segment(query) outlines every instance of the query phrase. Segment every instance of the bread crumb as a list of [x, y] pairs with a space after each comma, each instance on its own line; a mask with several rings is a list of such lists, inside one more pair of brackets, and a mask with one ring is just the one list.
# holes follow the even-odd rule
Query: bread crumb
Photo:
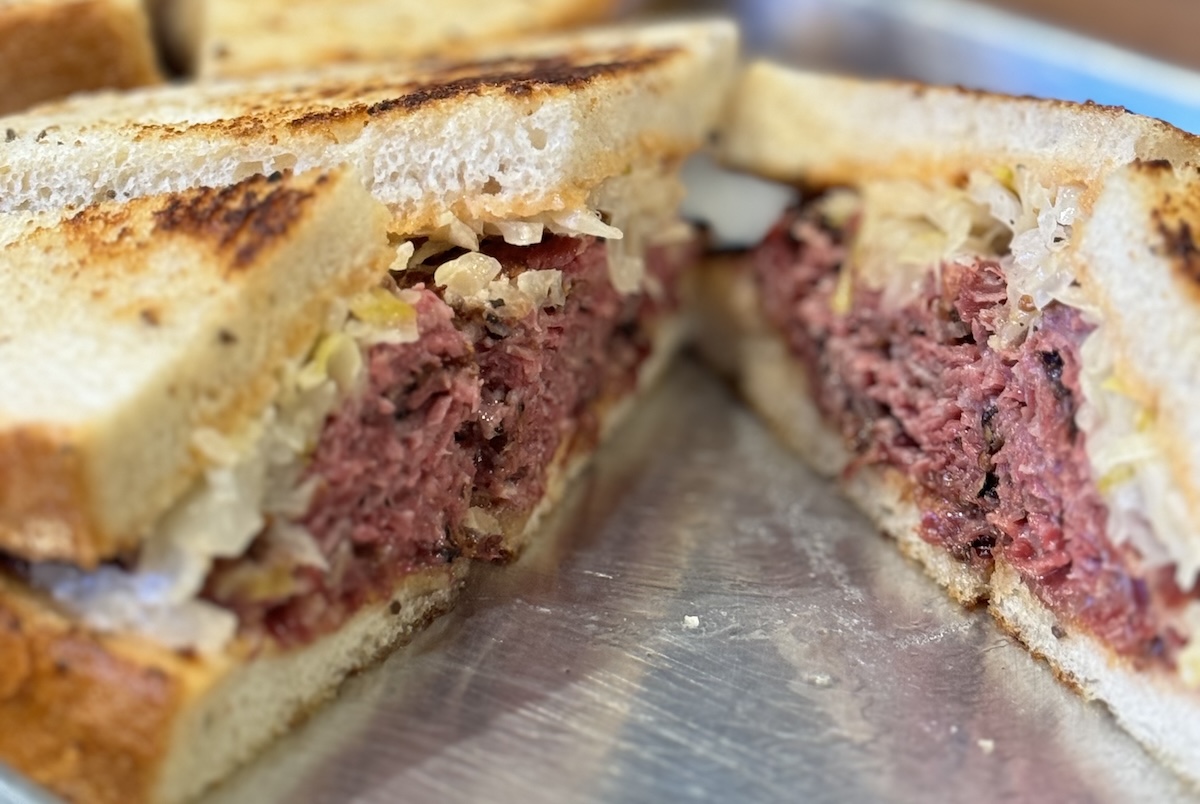
[[976, 742], [985, 755], [991, 755], [995, 749], [995, 741], [991, 739], [980, 739]]
[[690, 615], [684, 617], [683, 622], [684, 627], [688, 629], [695, 629], [699, 627], [700, 623], [699, 617]]

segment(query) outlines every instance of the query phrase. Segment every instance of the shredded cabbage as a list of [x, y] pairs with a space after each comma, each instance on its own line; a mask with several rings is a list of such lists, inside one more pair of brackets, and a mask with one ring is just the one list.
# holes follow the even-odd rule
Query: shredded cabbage
[[[996, 229], [986, 211], [963, 190], [943, 185], [931, 186], [914, 181], [882, 181], [865, 184], [862, 192], [859, 227], [854, 244], [851, 262], [855, 279], [870, 287], [883, 290], [887, 304], [898, 305], [910, 300], [919, 293], [931, 266], [937, 270], [945, 262], [974, 257], [980, 254], [991, 256], [997, 254], [990, 241]], [[852, 214], [845, 199], [838, 199], [831, 212], [845, 218]]]
[[[319, 482], [316, 478], [302, 479], [303, 470], [330, 412], [362, 383], [365, 373], [363, 351], [370, 345], [395, 336], [416, 340], [416, 314], [409, 297], [378, 288], [354, 298], [326, 323], [329, 331], [318, 339], [305, 361], [284, 367], [277, 397], [260, 419], [234, 438], [210, 429], [197, 430], [192, 445], [210, 467], [187, 494], [163, 516], [144, 544], [136, 566], [131, 571], [107, 564], [89, 572], [57, 562], [33, 564], [29, 578], [97, 630], [138, 632], [172, 649], [192, 649], [205, 653], [217, 653], [233, 638], [238, 624], [235, 614], [198, 598], [215, 559], [241, 557], [254, 539], [262, 535], [269, 549], [297, 564], [328, 569], [328, 564], [309, 532], [294, 522], [306, 513]], [[400, 247], [397, 255], [407, 258], [412, 250]]]
[[[972, 172], [965, 191], [910, 182], [883, 182], [865, 185], [860, 200], [861, 223], [851, 262], [855, 279], [885, 290], [891, 301], [903, 301], [920, 286], [931, 267], [962, 256], [996, 258], [1008, 279], [1007, 315], [991, 345], [998, 348], [1019, 342], [1053, 301], [1081, 310], [1087, 321], [1095, 323], [1102, 317], [1075, 281], [1069, 258], [1076, 225], [1082, 221], [1082, 188], [1070, 185], [1051, 188], [1041, 185], [1030, 171], [1019, 166], [1003, 173]], [[1114, 362], [1115, 350], [1102, 323], [1083, 343], [1081, 380], [1083, 399], [1076, 421], [1087, 437], [1088, 457], [1098, 488], [1109, 509], [1108, 532], [1115, 543], [1132, 543], [1148, 567], [1174, 565], [1180, 588], [1191, 588], [1200, 572], [1200, 546], [1187, 537], [1193, 528], [1186, 501], [1174, 481], [1155, 427], [1154, 407], [1118, 382]], [[830, 210], [846, 220], [855, 213], [844, 199], [838, 198]], [[840, 286], [834, 305], [849, 305], [849, 289]], [[1200, 653], [1197, 649], [1195, 671], [1200, 685]]]
[[976, 171], [970, 176], [967, 192], [976, 203], [986, 208], [991, 218], [1002, 226], [1009, 236], [1007, 252], [1001, 260], [1008, 282], [1008, 317], [998, 333], [996, 346], [1017, 343], [1039, 319], [1041, 311], [1053, 301], [1092, 312], [1080, 290], [1074, 286], [1068, 251], [1074, 232], [1074, 226], [1081, 216], [1081, 187], [1064, 186], [1052, 191], [1042, 186], [1028, 170], [1018, 166], [1010, 175], [998, 176]]
[[[525, 246], [541, 243], [545, 232], [571, 237], [592, 236], [607, 241], [611, 280], [618, 291], [626, 294], [641, 291], [645, 276], [644, 244], [650, 239], [646, 229], [659, 225], [659, 221], [631, 214], [627, 227], [605, 223], [595, 209], [585, 208], [534, 215], [521, 220], [492, 222], [463, 221], [449, 212], [443, 214], [428, 240], [412, 252], [403, 268], [411, 270], [456, 247], [475, 253], [479, 252], [481, 236], [498, 233], [509, 245]], [[456, 266], [443, 274], [444, 265], [438, 267], [442, 277], [435, 277], [436, 284], [448, 288], [455, 296], [451, 304], [476, 306], [495, 298], [504, 298], [507, 305], [511, 291], [501, 287], [489, 293], [487, 286], [467, 286], [467, 280], [453, 277], [468, 267], [482, 274], [483, 261]], [[514, 317], [517, 310], [522, 316], [532, 309], [529, 301], [516, 297], [507, 317]], [[690, 235], [690, 229], [661, 226], [667, 237], [681, 238]], [[494, 277], [479, 282], [491, 283]]]
[[525, 270], [513, 279], [502, 275], [502, 265], [495, 259], [482, 253], [470, 252], [440, 266], [434, 274], [434, 282], [445, 289], [445, 300], [457, 309], [468, 310], [486, 309], [492, 315], [507, 319], [523, 318], [535, 309], [565, 305], [565, 294], [562, 272], [558, 270]]

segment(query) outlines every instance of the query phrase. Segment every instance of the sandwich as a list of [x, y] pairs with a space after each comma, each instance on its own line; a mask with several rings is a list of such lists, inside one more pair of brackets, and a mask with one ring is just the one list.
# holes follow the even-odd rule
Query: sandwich
[[1155, 755], [1189, 779], [1200, 780], [1200, 528], [1200, 455], [1190, 400], [1200, 335], [1196, 312], [1197, 227], [1200, 223], [1200, 141], [1165, 124], [1112, 108], [803, 73], [761, 62], [747, 69], [736, 90], [717, 148], [726, 165], [797, 187], [797, 200], [755, 248], [714, 265], [704, 276], [707, 352], [736, 377], [742, 393], [784, 441], [841, 486], [877, 525], [963, 604], [984, 603], [1002, 624], [1087, 698], [1103, 700], [1123, 726]]
[[678, 163], [710, 135], [735, 60], [736, 32], [723, 22], [604, 32], [540, 43], [534, 51], [476, 65], [443, 65], [418, 73], [359, 68], [198, 89], [167, 88], [83, 97], [0, 120], [9, 148], [0, 159], [8, 194], [0, 214], [5, 282], [21, 282], [0, 336], [0, 544], [5, 667], [0, 759], [72, 801], [184, 801], [206, 789], [362, 668], [451, 605], [474, 560], [507, 562], [533, 538], [538, 521], [683, 338], [687, 268], [700, 254], [698, 234], [678, 220]]
[[127, 88], [157, 83], [160, 77], [149, 17], [141, 0], [11, 0], [0, 7], [0, 114], [15, 112], [39, 102], [62, 97], [74, 92], [107, 88]]
[[462, 54], [475, 47], [600, 21], [616, 15], [621, 4], [616, 0], [530, 0], [481, 3], [459, 0], [433, 5], [406, 0], [355, 0], [341, 3], [330, 0], [304, 0], [289, 3], [271, 2], [245, 3], [234, 0], [155, 0], [156, 17], [167, 53], [185, 74], [203, 78], [232, 77], [339, 62], [415, 59], [450, 53]]

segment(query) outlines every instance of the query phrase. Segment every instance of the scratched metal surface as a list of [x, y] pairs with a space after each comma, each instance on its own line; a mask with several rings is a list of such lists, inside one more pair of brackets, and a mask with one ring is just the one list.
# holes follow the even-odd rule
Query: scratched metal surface
[[215, 794], [207, 804], [372, 802], [949, 801], [1105, 802], [1173, 800], [1184, 790], [1117, 728], [1103, 708], [1080, 701], [982, 614], [953, 605], [830, 489], [785, 452], [715, 379], [690, 362], [677, 369], [602, 454], [537, 551], [512, 567], [486, 572], [453, 614], [377, 670], [352, 681], [338, 701]]
[[[351, 681], [336, 701], [209, 797], [207, 804], [375, 802], [944, 801], [1114, 802], [1183, 800], [1187, 792], [1116, 727], [1102, 707], [1083, 703], [979, 612], [965, 612], [952, 604], [824, 484], [784, 453], [723, 387], [692, 363], [678, 369], [608, 447], [554, 523], [544, 545], [513, 567], [482, 572], [456, 611], [382, 666]], [[962, 83], [996, 89], [1121, 102], [1200, 130], [1200, 77], [948, 0], [736, 0], [674, 4], [690, 8], [730, 6], [743, 17], [752, 49], [812, 65]], [[48, 800], [0, 769], [0, 802]]]

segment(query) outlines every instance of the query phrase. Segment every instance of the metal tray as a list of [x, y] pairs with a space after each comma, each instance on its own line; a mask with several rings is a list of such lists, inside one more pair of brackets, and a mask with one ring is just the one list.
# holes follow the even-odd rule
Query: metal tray
[[377, 669], [351, 681], [339, 700], [212, 796], [210, 804], [376, 802], [871, 802], [876, 801], [1071, 802], [1172, 801], [1187, 792], [1116, 726], [1102, 706], [1085, 704], [981, 612], [963, 611], [872, 529], [829, 485], [811, 475], [708, 373], [690, 360], [676, 370], [610, 444], [553, 521], [543, 544], [513, 567], [485, 570], [455, 612]]
[[[375, 802], [944, 801], [1114, 802], [1184, 800], [1189, 792], [1120, 731], [1102, 706], [1084, 703], [981, 613], [958, 608], [820, 480], [780, 447], [718, 381], [693, 362], [684, 362], [616, 436], [552, 522], [545, 541], [513, 567], [483, 569], [457, 609], [380, 666], [350, 681], [336, 700], [211, 795], [207, 804]], [[955, 0], [744, 0], [689, 7], [725, 7], [743, 18], [751, 50], [814, 66], [1120, 104], [1200, 131], [1200, 76]], [[0, 801], [47, 801], [14, 776], [0, 773]]]

